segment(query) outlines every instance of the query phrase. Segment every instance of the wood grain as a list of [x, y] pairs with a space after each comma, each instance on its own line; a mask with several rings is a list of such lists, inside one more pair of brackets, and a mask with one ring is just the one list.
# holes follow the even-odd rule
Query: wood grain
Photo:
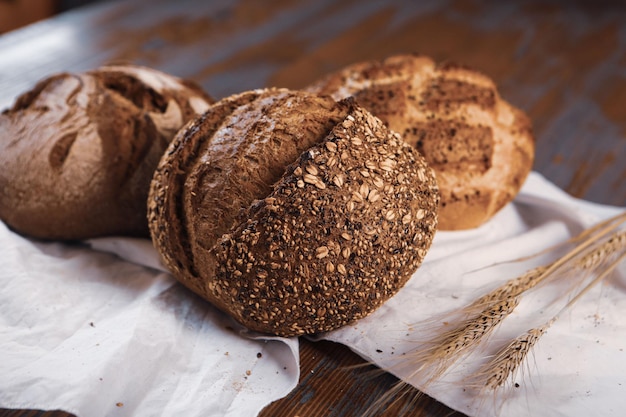
[[[174, 5], [163, 0], [151, 3], [150, 13], [143, 13], [144, 1], [137, 1], [105, 4], [70, 13], [0, 38], [0, 48], [5, 58], [0, 69], [0, 107], [7, 107], [15, 96], [41, 78], [53, 72], [85, 69], [112, 62], [132, 62], [151, 66], [198, 81], [213, 95], [220, 97], [247, 89], [272, 85], [296, 88], [303, 87], [325, 73], [357, 60], [376, 59], [395, 53], [410, 52], [426, 53], [439, 61], [451, 60], [475, 67], [493, 78], [505, 98], [528, 112], [533, 120], [538, 144], [535, 169], [575, 196], [602, 203], [626, 205], [626, 175], [623, 164], [615, 163], [626, 155], [626, 108], [622, 105], [626, 87], [624, 76], [626, 49], [623, 32], [626, 12], [618, 2], [545, 2], [430, 1], [414, 2], [398, 0], [383, 2], [344, 1], [339, 4], [331, 0], [272, 2], [270, 7], [251, 0], [206, 2], [182, 1]], [[591, 137], [595, 146], [589, 148]]]
[[[503, 97], [528, 113], [533, 121], [537, 144], [535, 169], [571, 195], [604, 204], [626, 205], [626, 4], [618, 1], [524, 1], [450, 0], [446, 1], [372, 0], [282, 0], [269, 3], [250, 0], [201, 2], [192, 0], [106, 2], [73, 11], [0, 37], [0, 109], [9, 106], [17, 95], [40, 79], [54, 72], [84, 70], [106, 63], [129, 62], [151, 66], [198, 82], [217, 98], [248, 89], [269, 86], [301, 88], [328, 72], [359, 60], [379, 59], [395, 53], [420, 52], [431, 56], [438, 61], [455, 61], [478, 69], [495, 79]], [[301, 346], [302, 377], [299, 385], [289, 396], [267, 407], [262, 416], [358, 416], [397, 381], [388, 374], [373, 375], [361, 367], [352, 367], [364, 362], [344, 347], [328, 343], [314, 343], [303, 339]], [[381, 415], [441, 416], [456, 413], [426, 396], [415, 402], [418, 392], [414, 390]], [[3, 410], [0, 417], [34, 416], [65, 417], [67, 413]]]

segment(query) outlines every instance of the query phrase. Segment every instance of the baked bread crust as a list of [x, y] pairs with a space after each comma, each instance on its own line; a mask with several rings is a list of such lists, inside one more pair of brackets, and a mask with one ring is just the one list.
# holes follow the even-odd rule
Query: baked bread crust
[[208, 108], [214, 100], [193, 83], [144, 67], [125, 65], [103, 67], [80, 74], [60, 73], [42, 80], [31, 90], [19, 96], [13, 106], [0, 114], [0, 209], [0, 218], [19, 233], [42, 239], [65, 240], [83, 239], [107, 235], [149, 236], [146, 215], [146, 203], [150, 181], [161, 155], [177, 131], [189, 120]]
[[474, 228], [484, 223], [517, 195], [532, 167], [534, 159], [534, 139], [529, 118], [524, 113], [501, 98], [493, 81], [475, 70], [449, 63], [438, 65], [429, 57], [418, 55], [396, 55], [383, 60], [356, 63], [326, 76], [304, 89], [311, 92], [331, 95], [336, 101], [352, 95], [364, 107], [385, 122], [390, 129], [399, 133], [405, 141], [421, 152], [436, 173], [441, 195], [439, 214], [439, 230], [454, 230]]
[[283, 336], [292, 336], [332, 330], [369, 314], [400, 289], [419, 266], [431, 244], [437, 225], [438, 190], [433, 172], [419, 154], [351, 99], [338, 102], [328, 97], [281, 89], [268, 89], [245, 92], [221, 100], [179, 132], [160, 162], [151, 185], [148, 214], [153, 240], [166, 265], [181, 282], [252, 330]]

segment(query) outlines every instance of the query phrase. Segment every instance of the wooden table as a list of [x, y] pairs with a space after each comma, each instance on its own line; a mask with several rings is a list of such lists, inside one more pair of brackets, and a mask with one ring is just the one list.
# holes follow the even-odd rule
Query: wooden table
[[[262, 2], [257, 0], [167, 1], [134, 0], [102, 3], [73, 11], [0, 37], [0, 108], [9, 107], [16, 95], [32, 86], [35, 81], [54, 72], [86, 70], [105, 63], [130, 62], [154, 67], [179, 76], [196, 80], [211, 94], [218, 98], [244, 90], [267, 86], [301, 88], [331, 70], [359, 60], [376, 59], [397, 53], [418, 52], [430, 55], [438, 61], [453, 60], [477, 68], [495, 79], [504, 98], [525, 110], [533, 120], [537, 143], [535, 170], [572, 195], [605, 204], [626, 206], [626, 4], [619, 1], [485, 1], [319, 0]], [[365, 370], [345, 367], [363, 362], [346, 348], [329, 342], [314, 343], [301, 339], [301, 382], [289, 396], [266, 407], [262, 416], [358, 416], [396, 381], [386, 373], [371, 379]], [[424, 397], [414, 404], [416, 390], [401, 398], [385, 415], [436, 416], [457, 414], [435, 401]], [[65, 417], [68, 413], [19, 410], [0, 410], [0, 417], [46, 416]]]

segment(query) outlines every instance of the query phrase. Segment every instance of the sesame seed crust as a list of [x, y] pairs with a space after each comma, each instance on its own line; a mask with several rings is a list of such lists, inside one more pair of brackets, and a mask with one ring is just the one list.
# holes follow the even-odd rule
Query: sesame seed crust
[[[211, 191], [193, 186], [193, 162], [212, 160], [207, 146], [199, 143], [219, 140], [220, 130], [212, 131], [210, 138], [195, 134], [207, 124], [208, 116], [189, 125], [179, 144], [172, 146], [154, 180], [153, 193], [155, 244], [178, 279], [190, 288], [252, 330], [283, 336], [292, 336], [330, 331], [368, 315], [399, 290], [420, 265], [429, 248], [437, 228], [438, 189], [433, 172], [420, 154], [387, 129], [381, 121], [349, 99], [338, 103], [339, 111], [308, 122], [320, 125], [332, 120], [332, 129], [315, 130], [322, 133], [283, 168], [269, 189], [261, 189], [252, 201], [234, 217], [230, 226], [211, 244], [205, 241], [200, 249], [193, 247], [200, 241], [193, 231], [197, 223], [211, 221], [199, 205], [208, 198], [186, 200], [181, 209], [171, 209], [191, 190], [197, 193]], [[307, 93], [271, 90], [260, 94], [268, 101], [275, 94], [300, 95]]]

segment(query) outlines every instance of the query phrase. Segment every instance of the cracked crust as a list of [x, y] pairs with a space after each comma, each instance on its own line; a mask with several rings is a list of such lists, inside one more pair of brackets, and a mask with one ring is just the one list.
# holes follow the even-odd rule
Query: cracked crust
[[80, 74], [60, 73], [42, 80], [31, 90], [18, 97], [12, 107], [0, 114], [0, 186], [0, 218], [16, 231], [36, 238], [60, 240], [83, 239], [107, 235], [149, 236], [146, 218], [146, 202], [150, 180], [161, 155], [179, 128], [209, 107], [213, 100], [193, 83], [144, 67], [125, 65], [103, 67]]
[[420, 265], [431, 244], [437, 225], [438, 190], [432, 171], [421, 156], [385, 127], [379, 120], [350, 100], [335, 102], [332, 98], [280, 89], [269, 89], [242, 93], [219, 101], [202, 117], [188, 124], [177, 136], [160, 162], [151, 187], [149, 202], [149, 222], [154, 241], [166, 264], [181, 282], [252, 330], [284, 336], [307, 334], [332, 330], [369, 314], [399, 290]]
[[308, 87], [307, 91], [330, 95], [337, 100], [353, 95], [359, 103], [378, 117], [392, 130], [397, 132], [411, 145], [423, 154], [430, 166], [435, 170], [441, 194], [439, 213], [439, 229], [444, 230], [456, 230], [477, 227], [489, 219], [516, 196], [533, 166], [534, 154], [534, 139], [529, 118], [521, 111], [512, 106], [500, 97], [492, 80], [472, 69], [449, 63], [437, 65], [429, 57], [416, 55], [398, 55], [379, 61], [357, 63], [330, 74]]

